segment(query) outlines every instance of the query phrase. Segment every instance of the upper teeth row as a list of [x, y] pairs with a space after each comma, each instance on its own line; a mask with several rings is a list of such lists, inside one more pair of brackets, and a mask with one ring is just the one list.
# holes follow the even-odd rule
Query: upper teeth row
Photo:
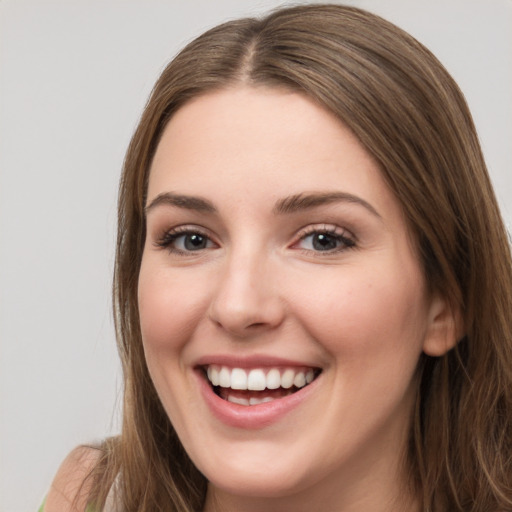
[[269, 370], [257, 369], [248, 370], [241, 368], [229, 368], [224, 366], [210, 365], [207, 369], [207, 376], [212, 385], [239, 390], [253, 390], [276, 389], [281, 388], [288, 389], [294, 386], [301, 388], [310, 383], [314, 378], [314, 369], [303, 370], [290, 368], [282, 370], [277, 368], [273, 368]]

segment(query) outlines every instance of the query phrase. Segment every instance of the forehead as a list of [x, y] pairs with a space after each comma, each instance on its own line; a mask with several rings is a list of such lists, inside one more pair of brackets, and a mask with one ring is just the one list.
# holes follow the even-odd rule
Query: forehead
[[351, 182], [380, 187], [384, 185], [378, 165], [353, 134], [332, 114], [305, 96], [294, 92], [263, 87], [239, 87], [205, 94], [186, 104], [176, 112], [164, 131], [151, 166], [148, 197], [155, 193], [154, 189], [165, 186], [208, 185], [221, 180], [251, 184], [264, 180], [275, 185], [291, 180], [296, 187], [317, 188], [322, 181], [326, 187], [331, 182], [337, 188], [342, 177], [346, 187], [351, 187]]

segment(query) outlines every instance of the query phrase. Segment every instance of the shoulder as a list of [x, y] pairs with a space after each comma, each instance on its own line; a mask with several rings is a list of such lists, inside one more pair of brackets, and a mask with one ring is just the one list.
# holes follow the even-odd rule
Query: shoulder
[[74, 449], [65, 459], [60, 466], [52, 483], [45, 503], [44, 512], [76, 512], [85, 510], [87, 497], [89, 489], [86, 480], [88, 476], [94, 468], [100, 457], [101, 451], [92, 447], [81, 446]]

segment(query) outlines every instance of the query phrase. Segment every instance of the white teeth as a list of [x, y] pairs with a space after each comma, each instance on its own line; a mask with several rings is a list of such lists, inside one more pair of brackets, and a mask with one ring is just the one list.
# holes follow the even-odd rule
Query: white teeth
[[240, 398], [231, 396], [228, 396], [227, 399], [230, 402], [240, 405], [249, 406], [250, 404], [250, 400], [244, 398]]
[[290, 368], [285, 369], [273, 368], [267, 371], [260, 368], [249, 370], [241, 368], [230, 368], [225, 366], [213, 365], [209, 365], [207, 369], [207, 376], [212, 385], [235, 390], [242, 390], [261, 391], [265, 389], [273, 390], [281, 388], [288, 389], [294, 387], [301, 388], [313, 381], [315, 377], [315, 373], [313, 369], [305, 370]]
[[227, 398], [227, 401], [240, 405], [244, 406], [257, 405], [264, 403], [270, 402], [275, 399], [271, 397], [257, 398], [253, 397], [249, 399], [237, 397], [229, 395]]
[[266, 377], [264, 372], [260, 369], [250, 370], [247, 380], [247, 389], [252, 390], [264, 390], [266, 387]]
[[231, 373], [229, 369], [225, 367], [222, 367], [219, 373], [219, 386], [227, 388], [231, 387]]
[[212, 385], [217, 386], [219, 385], [219, 373], [218, 369], [213, 366], [209, 366], [207, 371], [208, 377], [208, 378], [212, 384]]
[[292, 387], [295, 375], [295, 374], [294, 370], [290, 369], [286, 369], [281, 378], [281, 385], [284, 389], [288, 389]]
[[273, 401], [273, 398], [269, 397], [259, 398], [251, 397], [249, 400], [249, 404], [252, 405], [257, 405], [259, 404], [268, 402]]
[[277, 369], [272, 369], [267, 373], [266, 378], [266, 387], [269, 389], [277, 389], [282, 386], [281, 385], [281, 378], [280, 371]]
[[302, 372], [300, 372], [296, 374], [293, 381], [294, 386], [298, 387], [299, 388], [304, 387], [306, 383], [305, 374]]
[[231, 388], [238, 390], [243, 390], [247, 389], [248, 385], [248, 378], [246, 372], [242, 369], [238, 368], [234, 368], [231, 372]]

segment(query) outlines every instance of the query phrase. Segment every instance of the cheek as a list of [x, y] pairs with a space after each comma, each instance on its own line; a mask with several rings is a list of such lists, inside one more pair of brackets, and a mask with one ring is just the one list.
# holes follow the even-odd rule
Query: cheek
[[202, 284], [203, 280], [190, 276], [185, 272], [171, 272], [165, 269], [154, 268], [143, 260], [138, 285], [138, 299], [141, 330], [144, 346], [148, 360], [154, 355], [158, 357], [180, 351], [204, 314], [207, 303], [207, 294]]
[[423, 293], [421, 274], [410, 273], [410, 281], [403, 274], [400, 280], [396, 279], [399, 272], [378, 272], [367, 268], [363, 273], [354, 269], [333, 279], [315, 279], [315, 287], [311, 281], [308, 294], [302, 294], [302, 307], [296, 314], [302, 318], [302, 323], [317, 343], [329, 354], [330, 370], [325, 377], [330, 379], [332, 388], [331, 401], [326, 405], [325, 415], [335, 419], [330, 423], [345, 425], [347, 436], [370, 429], [374, 431], [385, 423], [395, 421], [403, 427], [403, 421], [411, 412], [414, 388], [414, 376], [422, 349], [422, 344], [427, 328], [427, 311]]
[[378, 358], [382, 361], [396, 361], [397, 365], [401, 363], [401, 359], [410, 359], [415, 363], [420, 353], [427, 326], [427, 310], [421, 273], [414, 268], [407, 272], [407, 267], [402, 267], [403, 271], [395, 270], [396, 264], [386, 267], [380, 266], [374, 270], [367, 268], [361, 269], [353, 268], [344, 270], [334, 277], [326, 273], [324, 276], [316, 276], [300, 290], [294, 290], [295, 297], [302, 296], [302, 300], [294, 302], [301, 311], [296, 314], [302, 318], [309, 331], [319, 343], [333, 355], [337, 364], [358, 360], [364, 365], [373, 357], [372, 364], [379, 364]]

